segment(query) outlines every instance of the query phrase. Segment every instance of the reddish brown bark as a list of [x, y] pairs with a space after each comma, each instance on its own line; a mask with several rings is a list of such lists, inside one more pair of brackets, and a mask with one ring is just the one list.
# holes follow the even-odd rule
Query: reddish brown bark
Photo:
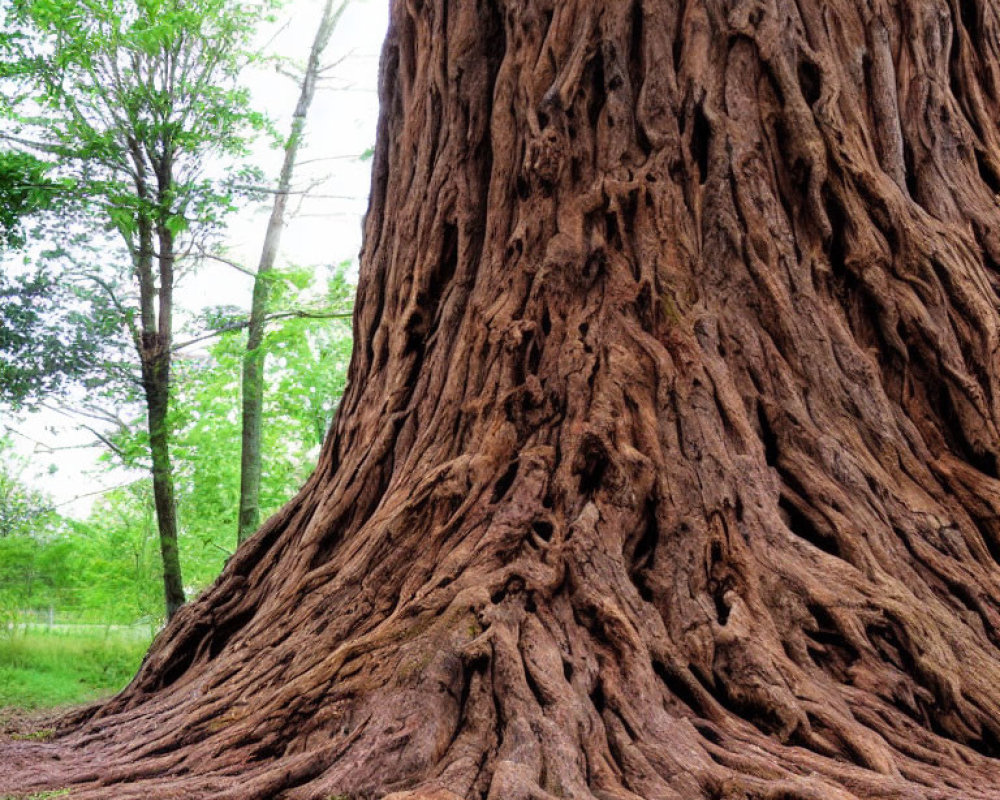
[[55, 743], [6, 743], [2, 790], [69, 787], [77, 798], [331, 798], [635, 798], [793, 799], [1000, 798], [1000, 568], [998, 304], [1000, 293], [1000, 15], [992, 0], [725, 0], [508, 0], [395, 2], [381, 71], [383, 104], [357, 306], [351, 382], [317, 470], [301, 493], [237, 553], [214, 588], [176, 616], [125, 693], [73, 721]]

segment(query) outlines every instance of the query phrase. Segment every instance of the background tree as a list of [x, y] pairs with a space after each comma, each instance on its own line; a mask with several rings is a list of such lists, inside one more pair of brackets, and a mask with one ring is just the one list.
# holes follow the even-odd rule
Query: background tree
[[59, 207], [59, 192], [65, 186], [48, 176], [52, 165], [28, 153], [0, 149], [0, 257], [8, 261], [0, 277], [0, 401], [17, 409], [44, 395], [55, 395], [76, 381], [86, 380], [103, 360], [108, 323], [99, 299], [80, 294], [77, 287], [63, 283], [47, 268], [24, 263], [14, 266], [12, 254], [26, 245], [25, 223]]
[[284, 156], [254, 282], [247, 332], [247, 348], [244, 356], [241, 388], [242, 412], [239, 509], [237, 539], [240, 544], [256, 530], [260, 521], [261, 448], [266, 350], [262, 347], [269, 306], [268, 299], [269, 287], [277, 258], [296, 166], [304, 135], [308, 116], [323, 69], [322, 58], [338, 22], [347, 6], [347, 0], [337, 3], [332, 0], [325, 1], [299, 85], [299, 93], [284, 151]]
[[[93, 426], [104, 438], [102, 460], [114, 468], [117, 486], [102, 491], [86, 518], [69, 519], [51, 497], [32, 487], [70, 478], [70, 467], [38, 475], [32, 457], [40, 451], [75, 447], [72, 443], [35, 441], [32, 456], [21, 454], [6, 439], [0, 438], [0, 626], [40, 618], [65, 623], [155, 623], [163, 621], [162, 576], [153, 493], [148, 473], [149, 451], [140, 410], [120, 407], [121, 418], [108, 430]], [[211, 584], [232, 552], [239, 491], [240, 410], [239, 383], [246, 338], [245, 329], [235, 329], [215, 338], [207, 351], [188, 350], [175, 361], [172, 387], [171, 446], [178, 504], [178, 547], [187, 586], [196, 592]], [[343, 389], [351, 346], [350, 329], [344, 320], [324, 321], [295, 316], [270, 320], [265, 346], [272, 355], [268, 364], [260, 507], [266, 515], [275, 512], [297, 490], [314, 466], [319, 448]], [[353, 289], [340, 275], [331, 280], [327, 296], [317, 299], [310, 270], [275, 272], [274, 308], [293, 307], [300, 313], [312, 302], [327, 307], [343, 304]], [[197, 328], [212, 327], [227, 316], [220, 309], [195, 322]], [[12, 702], [10, 691], [1, 701]]]
[[0, 436], [0, 632], [7, 632], [19, 621], [18, 612], [34, 604], [50, 603], [56, 599], [65, 599], [72, 591], [73, 583], [70, 552], [66, 545], [67, 526], [57, 513], [50, 497], [26, 484], [25, 476], [31, 465], [16, 453], [9, 436]]
[[229, 0], [117, 0], [111, 3], [70, 0], [32, 0], [5, 7], [12, 25], [5, 37], [7, 82], [20, 93], [9, 114], [15, 129], [4, 138], [58, 159], [80, 205], [121, 238], [127, 250], [126, 277], [91, 267], [91, 278], [108, 293], [130, 335], [139, 363], [147, 420], [167, 612], [171, 616], [185, 599], [177, 548], [177, 524], [168, 427], [175, 282], [180, 261], [215, 231], [224, 213], [233, 210], [232, 193], [213, 176], [214, 158], [234, 159], [246, 154], [248, 132], [262, 127], [264, 118], [248, 109], [248, 93], [238, 85], [238, 74], [251, 58], [248, 48], [256, 27], [271, 3], [240, 3]]
[[110, 374], [114, 374], [117, 352], [115, 344], [120, 323], [117, 311], [106, 296], [73, 282], [62, 281], [56, 272], [43, 265], [10, 274], [0, 274], [0, 401], [15, 409], [36, 405], [43, 399], [63, 395], [74, 386], [107, 381]]
[[1000, 255], [1000, 42], [994, 2], [807, 0], [735, 4], [713, 0], [397, 2], [382, 62], [382, 110], [356, 311], [351, 378], [316, 471], [300, 493], [237, 552], [216, 584], [169, 623], [131, 685], [114, 700], [76, 715], [56, 741], [6, 743], [0, 789], [72, 788], [75, 797], [132, 800], [160, 790], [213, 799], [390, 795], [396, 800], [469, 798], [953, 798], [995, 800], [1000, 776], [1000, 673], [998, 583]]
[[[353, 287], [344, 280], [343, 267], [329, 280], [326, 293], [316, 295], [313, 270], [274, 269], [269, 276], [271, 313], [261, 347], [270, 354], [262, 380], [268, 388], [264, 396], [259, 495], [260, 508], [266, 515], [277, 511], [308, 477], [343, 390], [351, 347], [350, 327], [344, 319], [314, 319], [310, 308], [323, 317], [333, 308], [348, 308]], [[203, 327], [216, 328], [227, 318], [237, 327], [217, 337], [206, 355], [179, 358], [172, 427], [182, 532], [209, 544], [215, 552], [211, 572], [199, 569], [196, 582], [204, 586], [218, 574], [223, 556], [231, 554], [241, 486], [241, 371], [247, 343], [246, 316], [242, 309], [213, 309]]]

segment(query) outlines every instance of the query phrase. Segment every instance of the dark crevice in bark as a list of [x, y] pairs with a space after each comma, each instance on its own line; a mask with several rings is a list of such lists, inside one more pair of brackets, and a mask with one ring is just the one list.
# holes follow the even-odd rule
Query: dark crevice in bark
[[587, 67], [591, 91], [587, 93], [587, 118], [591, 128], [596, 128], [602, 112], [606, 105], [604, 59], [602, 51], [598, 48]]
[[776, 735], [783, 728], [783, 721], [773, 708], [763, 704], [761, 700], [743, 692], [732, 683], [725, 672], [717, 670], [709, 684], [696, 671], [694, 674], [719, 705], [734, 715], [743, 719], [755, 727], [768, 737]]
[[777, 466], [779, 455], [779, 450], [778, 439], [773, 430], [767, 414], [762, 404], [757, 403], [757, 420], [759, 428], [760, 439], [764, 449], [765, 460], [768, 466], [773, 467]]
[[779, 507], [785, 516], [787, 526], [792, 533], [825, 552], [836, 557], [843, 558], [835, 534], [829, 531], [821, 531], [813, 516], [807, 512], [808, 508], [802, 499], [791, 493], [783, 493], [779, 500]]
[[798, 81], [804, 98], [810, 106], [814, 105], [820, 98], [821, 94], [821, 83], [822, 73], [818, 65], [807, 59], [803, 59], [798, 62]]
[[865, 629], [865, 636], [878, 653], [885, 661], [894, 666], [901, 672], [915, 677], [917, 673], [916, 665], [908, 649], [901, 643], [896, 626], [889, 621], [881, 621], [868, 624]]
[[441, 255], [438, 261], [437, 269], [431, 275], [428, 281], [426, 296], [420, 298], [420, 305], [427, 310], [428, 315], [432, 321], [430, 331], [425, 335], [429, 338], [437, 328], [440, 321], [442, 299], [451, 285], [459, 265], [459, 233], [456, 225], [450, 222], [445, 224], [442, 239]]
[[971, 517], [978, 533], [994, 563], [1000, 567], [1000, 535], [997, 531], [997, 521], [995, 518], [991, 519], [984, 519], [972, 513]]
[[537, 520], [532, 523], [532, 529], [542, 541], [549, 542], [552, 540], [554, 532], [554, 527], [551, 522], [544, 520]]
[[709, 159], [712, 134], [712, 128], [700, 102], [694, 108], [694, 117], [690, 140], [690, 150], [692, 158], [697, 168], [699, 184], [704, 185], [708, 178], [709, 170]]
[[977, 147], [974, 150], [977, 166], [980, 177], [994, 195], [1000, 195], [1000, 176], [993, 165], [981, 149]]
[[980, 14], [976, 0], [957, 0], [960, 14], [961, 23], [966, 30], [971, 40], [974, 44], [978, 43], [980, 38]]
[[[185, 674], [195, 658], [197, 650], [191, 647], [176, 655], [165, 667], [161, 668], [159, 679], [152, 688], [157, 691], [170, 687]], [[192, 638], [201, 639], [208, 635], [209, 629], [206, 625], [200, 629], [201, 636]]]
[[723, 554], [723, 543], [716, 540], [711, 543], [708, 570], [709, 579], [708, 588], [714, 604], [718, 623], [723, 626], [727, 624], [731, 608], [727, 594], [734, 585], [734, 577], [730, 571]]
[[977, 446], [969, 441], [963, 423], [952, 398], [952, 389], [941, 386], [936, 393], [939, 416], [943, 424], [942, 432], [954, 452], [966, 462], [979, 471], [995, 480], [1000, 479], [996, 454]]
[[585, 497], [593, 495], [600, 487], [610, 465], [610, 458], [603, 442], [595, 436], [587, 434], [581, 444], [575, 461], [574, 470], [579, 476], [578, 492]]
[[692, 712], [696, 715], [704, 716], [707, 710], [701, 693], [696, 690], [697, 681], [685, 670], [680, 670], [668, 666], [658, 660], [654, 659], [652, 664], [655, 673], [663, 683], [669, 693], [668, 698], [678, 700]]
[[591, 691], [589, 696], [592, 704], [598, 715], [603, 715], [607, 708], [607, 703], [603, 687], [599, 679]]
[[903, 151], [904, 155], [905, 183], [908, 193], [912, 199], [919, 203], [921, 199], [919, 191], [919, 185], [918, 176], [919, 174], [918, 165], [915, 160], [912, 146], [908, 142], [904, 142], [904, 147]]
[[824, 187], [823, 195], [825, 211], [830, 222], [832, 232], [827, 253], [832, 275], [837, 279], [846, 280], [853, 277], [847, 264], [848, 247], [847, 240], [847, 227], [850, 223], [839, 201], [828, 187]]
[[843, 683], [849, 683], [850, 669], [861, 657], [860, 653], [846, 638], [826, 608], [817, 604], [810, 604], [808, 610], [815, 622], [813, 627], [804, 627], [803, 632], [810, 641], [807, 645], [808, 652], [813, 661], [833, 679]]
[[234, 635], [244, 627], [254, 616], [253, 610], [245, 610], [234, 614], [229, 618], [215, 623], [211, 630], [210, 638], [209, 657], [213, 658], [219, 655]]
[[638, 539], [633, 538], [626, 543], [625, 557], [633, 575], [653, 565], [660, 534], [656, 510], [656, 501], [650, 497], [646, 502], [641, 519], [640, 535]]
[[[645, 76], [644, 41], [644, 14], [641, 0], [633, 0], [629, 22], [630, 36], [628, 49], [629, 59], [629, 83], [632, 93], [636, 94], [642, 85]], [[641, 135], [641, 124], [636, 134]], [[643, 148], [644, 152], [648, 153], [649, 149]]]

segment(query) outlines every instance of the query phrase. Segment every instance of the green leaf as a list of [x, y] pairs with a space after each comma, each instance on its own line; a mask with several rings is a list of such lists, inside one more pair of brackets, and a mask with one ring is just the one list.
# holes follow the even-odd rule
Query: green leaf
[[167, 217], [164, 223], [165, 227], [169, 230], [171, 234], [175, 237], [187, 230], [189, 226], [187, 220], [181, 215], [177, 214]]

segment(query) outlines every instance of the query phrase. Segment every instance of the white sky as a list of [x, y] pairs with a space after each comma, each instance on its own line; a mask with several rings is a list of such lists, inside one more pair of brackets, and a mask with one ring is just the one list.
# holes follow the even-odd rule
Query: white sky
[[[308, 188], [312, 196], [290, 205], [297, 213], [284, 230], [280, 259], [289, 264], [331, 266], [346, 260], [356, 262], [361, 243], [361, 219], [367, 205], [372, 161], [357, 158], [374, 144], [378, 107], [376, 91], [379, 55], [387, 24], [387, 0], [352, 0], [338, 24], [326, 53], [326, 64], [335, 64], [319, 87], [307, 122], [306, 137], [295, 178], [296, 188]], [[79, 429], [73, 421], [49, 412], [39, 412], [19, 421], [0, 420], [0, 433], [5, 423], [18, 432], [14, 437], [20, 452], [31, 457], [30, 468], [22, 477], [52, 495], [65, 515], [86, 516], [98, 492], [131, 479], [123, 472], [108, 472], [96, 465], [101, 449], [82, 446], [93, 441], [93, 436]], [[230, 267], [215, 263], [182, 280], [177, 289], [177, 305], [191, 309], [224, 304], [249, 307], [252, 280]], [[324, 0], [292, 0], [272, 42], [273, 51], [303, 61], [307, 57]], [[274, 118], [278, 132], [286, 133], [299, 90], [293, 79], [271, 71], [256, 73], [250, 80], [256, 104]], [[238, 213], [230, 225], [227, 257], [255, 269], [270, 208]], [[280, 167], [281, 151], [265, 148], [260, 151], [259, 165], [274, 179]]]

